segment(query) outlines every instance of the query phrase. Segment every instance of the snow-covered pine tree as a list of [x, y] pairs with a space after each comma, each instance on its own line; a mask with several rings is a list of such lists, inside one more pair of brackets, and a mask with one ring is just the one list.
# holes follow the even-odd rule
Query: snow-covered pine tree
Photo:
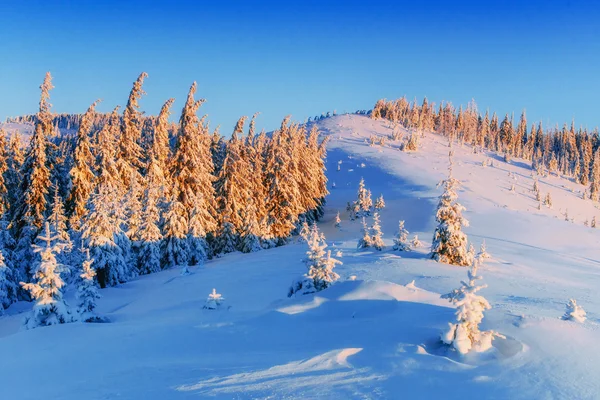
[[566, 306], [566, 311], [562, 318], [564, 320], [571, 320], [580, 323], [584, 323], [586, 319], [586, 313], [582, 307], [578, 305], [575, 299], [570, 299]]
[[223, 296], [221, 294], [217, 293], [215, 288], [214, 287], [211, 293], [208, 297], [206, 303], [203, 308], [205, 309], [214, 310], [219, 309], [223, 304], [225, 300]]
[[120, 242], [126, 238], [121, 227], [124, 216], [121, 204], [118, 200], [118, 189], [108, 182], [100, 182], [96, 189], [96, 193], [91, 196], [88, 207], [89, 211], [84, 220], [82, 227], [82, 237], [90, 250], [94, 261], [93, 266], [97, 273], [99, 283], [101, 287], [112, 286], [125, 282], [134, 275], [126, 261], [126, 255]]
[[461, 281], [462, 286], [458, 289], [454, 289], [451, 293], [442, 296], [442, 298], [447, 299], [457, 307], [456, 316], [456, 322], [449, 323], [449, 329], [441, 335], [442, 342], [453, 347], [457, 351], [461, 354], [465, 354], [472, 350], [478, 352], [482, 352], [491, 348], [493, 338], [502, 336], [493, 331], [480, 331], [479, 326], [484, 316], [483, 312], [491, 308], [489, 302], [483, 297], [477, 294], [478, 291], [487, 287], [487, 285], [477, 286], [477, 281], [483, 278], [477, 274], [478, 266], [478, 261], [474, 260], [472, 267], [468, 272], [468, 282]]
[[590, 226], [592, 228], [596, 228], [596, 217], [594, 216], [593, 215]]
[[179, 195], [173, 193], [169, 202], [168, 202], [162, 229], [163, 233], [163, 239], [161, 247], [162, 268], [171, 268], [180, 265], [187, 265], [189, 260], [188, 254], [189, 252], [189, 243], [187, 239], [188, 226], [187, 221], [187, 213], [183, 204], [178, 199]]
[[18, 134], [11, 134], [7, 147], [7, 169], [4, 174], [6, 189], [7, 187], [7, 203], [9, 207], [8, 212], [5, 217], [7, 221], [11, 221], [14, 219], [16, 212], [19, 209], [18, 204], [20, 193], [20, 188], [23, 178], [23, 174], [22, 167], [24, 163], [25, 155], [23, 151], [24, 147]]
[[238, 243], [239, 237], [235, 233], [233, 224], [225, 217], [224, 221], [221, 226], [219, 230], [218, 235], [216, 239], [216, 246], [215, 253], [219, 255], [223, 255], [228, 253], [235, 252], [238, 247]]
[[17, 263], [16, 267], [19, 271], [21, 276], [26, 276], [33, 271], [28, 271], [33, 255], [31, 250], [33, 241], [39, 231], [43, 226], [48, 205], [49, 190], [51, 186], [50, 179], [50, 171], [48, 167], [48, 155], [49, 137], [53, 135], [54, 129], [52, 123], [51, 105], [49, 101], [50, 96], [49, 92], [53, 88], [50, 73], [46, 73], [44, 81], [40, 87], [41, 91], [41, 97], [34, 132], [29, 145], [22, 168], [22, 180], [20, 184], [20, 198], [18, 208], [15, 213], [12, 225], [14, 227], [17, 240], [17, 246], [15, 252]]
[[317, 292], [327, 288], [334, 282], [339, 279], [339, 275], [333, 271], [336, 265], [342, 264], [340, 261], [331, 257], [331, 251], [324, 252], [327, 247], [324, 236], [318, 229], [317, 225], [313, 223], [307, 242], [309, 249], [306, 254], [307, 254], [306, 262], [308, 270], [306, 274], [294, 281], [288, 291], [288, 297], [298, 294], [302, 295]]
[[103, 317], [100, 317], [96, 312], [96, 300], [101, 297], [98, 291], [96, 280], [96, 272], [92, 267], [94, 260], [90, 258], [89, 250], [87, 249], [81, 251], [86, 256], [82, 263], [80, 276], [81, 280], [79, 281], [76, 295], [78, 302], [77, 312], [79, 316], [79, 320], [83, 322], [104, 322], [107, 320]]
[[411, 245], [408, 238], [409, 233], [406, 229], [404, 225], [405, 221], [401, 220], [399, 223], [399, 227], [395, 237], [393, 240], [394, 242], [393, 250], [400, 251], [411, 251]]
[[375, 209], [379, 211], [380, 210], [384, 208], [385, 208], [385, 203], [382, 193], [376, 200], [375, 205]]
[[156, 167], [154, 158], [152, 158], [147, 179], [147, 184], [143, 196], [143, 208], [141, 214], [141, 223], [138, 231], [139, 249], [137, 259], [137, 268], [139, 274], [147, 274], [160, 271], [161, 267], [161, 259], [160, 248], [162, 237], [161, 231], [159, 227], [160, 221], [160, 216], [159, 203], [161, 200], [161, 194], [162, 188], [155, 178], [155, 172], [153, 171]]
[[477, 257], [480, 260], [488, 259], [492, 257], [490, 255], [487, 251], [485, 239], [484, 239], [481, 244], [479, 253]]
[[362, 177], [359, 183], [359, 188], [357, 194], [357, 199], [351, 206], [351, 220], [367, 216], [370, 216], [371, 210], [372, 201], [370, 197], [370, 192], [366, 189], [364, 180]]
[[210, 150], [211, 141], [206, 124], [198, 119], [197, 111], [204, 100], [195, 101], [196, 83], [194, 82], [190, 88], [187, 99], [181, 114], [175, 147], [174, 158], [171, 164], [170, 178], [175, 199], [182, 207], [177, 206], [178, 212], [185, 211], [177, 218], [184, 218], [187, 226], [190, 243], [186, 245], [191, 253], [188, 257], [188, 262], [197, 263], [202, 261], [198, 253], [203, 246], [204, 235], [210, 235], [216, 231], [217, 225], [215, 218], [216, 214], [215, 193], [213, 183], [215, 179], [213, 175], [214, 167]]
[[256, 252], [262, 249], [259, 234], [260, 229], [257, 222], [256, 213], [253, 205], [249, 205], [245, 211], [244, 209], [243, 218], [244, 226], [240, 237], [239, 250], [244, 253]]
[[13, 303], [17, 300], [17, 287], [15, 283], [15, 278], [13, 275], [13, 271], [6, 265], [4, 256], [3, 255], [3, 250], [0, 249], [0, 315], [2, 315], [5, 309], [6, 309]]
[[415, 234], [411, 242], [410, 241], [411, 245], [412, 248], [416, 248], [423, 247], [423, 243], [419, 240], [418, 235]]
[[597, 149], [594, 155], [593, 162], [592, 161], [591, 181], [589, 191], [590, 199], [597, 202], [600, 198], [600, 149]]
[[444, 191], [440, 198], [436, 215], [436, 220], [438, 224], [435, 231], [432, 243], [431, 256], [435, 261], [462, 266], [467, 266], [471, 264], [471, 260], [467, 248], [467, 237], [461, 228], [468, 226], [468, 221], [462, 216], [462, 212], [466, 209], [457, 201], [458, 196], [455, 190], [459, 187], [460, 182], [452, 176], [452, 160], [450, 160], [449, 174], [448, 178], [439, 184], [444, 186]]
[[67, 228], [67, 219], [64, 212], [63, 200], [60, 196], [58, 187], [56, 184], [49, 217], [48, 220], [50, 224], [50, 234], [57, 242], [52, 245], [59, 243], [62, 248], [61, 252], [56, 257], [60, 265], [63, 265], [64, 272], [71, 273], [73, 244]]
[[341, 225], [341, 220], [339, 211], [338, 211], [335, 218], [334, 223], [335, 221], [335, 227], [339, 228]]
[[75, 149], [73, 157], [73, 166], [70, 171], [71, 183], [71, 189], [67, 203], [67, 214], [69, 217], [70, 228], [75, 231], [80, 231], [82, 220], [87, 211], [86, 207], [90, 196], [93, 192], [95, 184], [95, 176], [94, 169], [95, 161], [91, 150], [90, 135], [94, 117], [96, 113], [95, 108], [99, 100], [91, 105], [82, 117], [77, 134]]
[[370, 230], [371, 234], [372, 247], [380, 251], [386, 248], [382, 237], [383, 235], [381, 229], [379, 212], [375, 212], [373, 215], [373, 224]]
[[167, 179], [165, 175], [168, 171], [170, 154], [168, 124], [168, 119], [173, 99], [169, 99], [161, 108], [151, 140], [145, 179], [145, 187], [142, 199], [142, 210], [138, 237], [140, 241], [137, 259], [137, 269], [140, 274], [146, 274], [161, 271], [161, 245], [163, 238], [161, 230], [161, 215], [166, 203]]
[[[241, 246], [240, 235], [244, 228], [243, 213], [251, 204], [252, 199], [249, 184], [250, 180], [251, 166], [245, 157], [243, 141], [239, 140], [237, 135], [243, 132], [243, 127], [247, 117], [242, 117], [238, 121], [234, 129], [233, 134], [226, 147], [226, 152], [221, 171], [216, 184], [217, 201], [219, 213], [219, 225], [222, 231], [226, 220], [231, 224], [231, 234], [234, 236], [233, 241]], [[218, 249], [217, 253], [222, 253], [224, 249]], [[217, 242], [225, 243], [217, 238]], [[247, 217], [255, 217], [252, 215], [247, 215]]]
[[357, 248], [359, 249], [371, 247], [373, 244], [372, 239], [371, 232], [368, 226], [367, 227], [366, 217], [362, 217], [362, 228], [361, 230], [363, 234], [363, 237], [358, 241]]
[[297, 127], [289, 123], [289, 117], [286, 117], [282, 123], [281, 128], [275, 131], [267, 145], [265, 166], [266, 170], [265, 181], [269, 200], [267, 205], [269, 230], [271, 235], [276, 241], [278, 245], [284, 244], [291, 233], [295, 229], [298, 218], [302, 211], [299, 189], [297, 179], [297, 160], [293, 160], [296, 152], [293, 148], [293, 132]]
[[27, 329], [33, 329], [39, 327], [72, 322], [74, 319], [69, 307], [63, 298], [62, 290], [64, 283], [60, 275], [61, 267], [57, 262], [55, 255], [61, 252], [63, 247], [56, 237], [51, 236], [50, 225], [47, 221], [44, 233], [39, 235], [38, 240], [45, 242], [44, 246], [33, 245], [34, 253], [39, 255], [39, 260], [34, 264], [33, 275], [34, 283], [21, 283], [22, 287], [30, 293], [35, 302], [30, 315], [25, 318], [24, 325]]
[[143, 150], [141, 146], [142, 126], [142, 114], [139, 109], [139, 100], [145, 93], [142, 88], [144, 79], [148, 77], [147, 72], [142, 72], [138, 77], [134, 83], [128, 99], [126, 107], [124, 108], [120, 135], [118, 139], [118, 149], [115, 156], [117, 156], [115, 165], [121, 181], [126, 188], [132, 187], [133, 180], [137, 180], [137, 187], [140, 188], [140, 193], [136, 193], [136, 196], [141, 196], [141, 181], [142, 177], [140, 172], [143, 166]]

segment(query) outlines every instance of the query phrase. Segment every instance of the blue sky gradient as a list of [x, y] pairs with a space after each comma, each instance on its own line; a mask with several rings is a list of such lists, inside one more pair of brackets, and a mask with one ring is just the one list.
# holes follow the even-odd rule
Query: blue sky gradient
[[221, 125], [221, 132], [229, 135], [238, 116], [261, 112], [257, 127], [273, 130], [288, 113], [297, 121], [334, 109], [340, 112], [371, 108], [377, 99], [406, 97], [465, 104], [473, 97], [482, 111], [488, 108], [501, 114], [514, 112], [517, 117], [525, 107], [530, 122], [542, 120], [545, 125], [568, 122], [574, 117], [577, 125], [592, 128], [600, 124], [598, 100], [600, 51], [600, 6], [593, 2], [555, 1], [451, 2], [431, 1], [421, 2], [309, 1], [299, 2], [171, 1], [166, 4], [149, 1], [8, 1], [0, 2], [0, 118], [35, 112], [44, 71], [52, 71], [55, 87], [51, 100], [56, 112], [82, 112], [97, 98], [104, 99], [98, 110], [107, 111], [125, 103], [132, 83], [141, 71], [149, 72], [141, 109], [155, 115], [166, 98], [175, 97], [174, 117], [178, 116], [190, 83], [198, 81], [198, 95], [208, 100], [199, 112], [208, 114], [212, 126]]

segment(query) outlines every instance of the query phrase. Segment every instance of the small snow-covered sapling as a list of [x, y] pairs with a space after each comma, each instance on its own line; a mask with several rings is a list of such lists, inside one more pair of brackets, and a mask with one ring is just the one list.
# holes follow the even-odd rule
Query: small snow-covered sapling
[[562, 318], [564, 320], [569, 320], [581, 323], [585, 322], [586, 318], [586, 313], [582, 307], [578, 305], [575, 299], [570, 299], [566, 306], [566, 311]]
[[214, 289], [213, 287], [211, 295], [210, 293], [203, 308], [205, 309], [214, 310], [220, 308], [223, 303], [225, 299], [223, 298], [221, 294], [217, 293], [215, 287]]

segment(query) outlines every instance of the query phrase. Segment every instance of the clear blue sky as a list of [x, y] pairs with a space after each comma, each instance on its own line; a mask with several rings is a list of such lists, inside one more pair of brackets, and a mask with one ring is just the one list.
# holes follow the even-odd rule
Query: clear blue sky
[[191, 82], [198, 81], [200, 96], [209, 100], [200, 110], [208, 114], [212, 127], [219, 125], [228, 135], [238, 117], [260, 111], [259, 128], [274, 129], [287, 113], [299, 120], [334, 109], [340, 112], [371, 108], [376, 99], [406, 97], [466, 104], [473, 97], [481, 109], [519, 114], [526, 107], [529, 121], [542, 120], [545, 124], [569, 122], [574, 117], [577, 124], [592, 127], [600, 125], [600, 67], [600, 8], [591, 1], [522, 1], [484, 2], [420, 1], [403, 2], [311, 1], [298, 2], [184, 1], [158, 2], [150, 1], [25, 1], [9, 0], [0, 2], [0, 118], [36, 112], [39, 86], [46, 70], [53, 73], [55, 87], [51, 97], [55, 112], [83, 112], [95, 98], [102, 98], [101, 112], [125, 103], [132, 83], [141, 71], [148, 72], [142, 109], [154, 115], [168, 97], [176, 97], [174, 111], [178, 114]]

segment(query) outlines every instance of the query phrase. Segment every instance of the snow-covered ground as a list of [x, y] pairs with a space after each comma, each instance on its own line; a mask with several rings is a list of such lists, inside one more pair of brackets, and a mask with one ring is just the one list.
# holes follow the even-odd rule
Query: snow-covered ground
[[[177, 269], [146, 276], [116, 288], [103, 289], [98, 311], [112, 320], [106, 324], [69, 324], [26, 331], [18, 330], [30, 303], [16, 303], [0, 321], [0, 394], [6, 399], [176, 399], [181, 398], [270, 399], [324, 398], [341, 399], [410, 398], [585, 399], [600, 398], [600, 295], [600, 231], [584, 226], [584, 220], [600, 215], [595, 203], [580, 199], [585, 187], [558, 177], [543, 178], [539, 184], [542, 195], [550, 191], [554, 207], [537, 210], [529, 164], [516, 159], [509, 165], [493, 154], [473, 154], [471, 147], [454, 145], [454, 175], [464, 183], [459, 198], [472, 225], [465, 231], [477, 249], [484, 238], [491, 256], [478, 271], [489, 287], [481, 291], [494, 308], [486, 313], [482, 328], [496, 330], [507, 338], [495, 340], [492, 351], [461, 357], [440, 345], [439, 334], [455, 316], [451, 304], [439, 298], [466, 279], [466, 268], [437, 264], [426, 257], [435, 224], [434, 213], [440, 190], [435, 185], [447, 174], [449, 143], [440, 136], [426, 134], [417, 153], [402, 153], [396, 144], [368, 146], [368, 137], [391, 134], [389, 123], [348, 114], [319, 121], [322, 131], [331, 136], [327, 164], [331, 190], [324, 219], [320, 225], [333, 252], [341, 250], [340, 282], [323, 292], [294, 299], [285, 297], [290, 283], [306, 270], [302, 260], [306, 245], [296, 244], [246, 255], [235, 253], [192, 269], [193, 275], [181, 276]], [[380, 212], [387, 248], [383, 252], [356, 249], [361, 223], [349, 221], [345, 203], [354, 200], [361, 176], [375, 198], [383, 193], [387, 207]], [[426, 245], [414, 252], [393, 252], [390, 246], [400, 218], [406, 221], [406, 228]], [[560, 320], [571, 297], [588, 312], [584, 324]], [[222, 310], [214, 311], [201, 309], [213, 287], [226, 298]], [[337, 210], [342, 218], [341, 229], [333, 226]], [[494, 166], [481, 166], [488, 157], [494, 159]], [[572, 222], [564, 221], [566, 209]]]

